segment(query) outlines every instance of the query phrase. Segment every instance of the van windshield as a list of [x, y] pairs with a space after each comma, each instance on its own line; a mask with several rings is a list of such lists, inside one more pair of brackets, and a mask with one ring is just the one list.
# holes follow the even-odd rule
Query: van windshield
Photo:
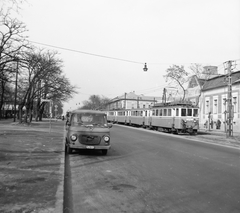
[[71, 124], [74, 125], [81, 125], [85, 126], [86, 125], [90, 125], [107, 126], [107, 122], [106, 115], [104, 114], [85, 113], [84, 113], [77, 113], [72, 115]]

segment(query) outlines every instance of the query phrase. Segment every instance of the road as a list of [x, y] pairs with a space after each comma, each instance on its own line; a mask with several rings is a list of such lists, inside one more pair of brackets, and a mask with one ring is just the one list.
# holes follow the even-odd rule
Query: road
[[65, 212], [85, 213], [96, 212], [110, 213], [127, 212], [145, 213], [149, 212], [186, 213], [196, 213], [201, 212], [208, 213], [240, 213], [240, 153], [239, 149], [220, 146], [188, 140], [182, 137], [149, 131], [114, 125], [111, 131], [111, 139], [112, 147], [107, 156], [102, 156], [100, 152], [86, 151], [77, 152], [66, 158], [65, 177]]

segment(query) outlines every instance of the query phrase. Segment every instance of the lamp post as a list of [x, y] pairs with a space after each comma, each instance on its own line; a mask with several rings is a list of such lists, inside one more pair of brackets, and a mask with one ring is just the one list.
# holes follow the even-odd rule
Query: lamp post
[[18, 74], [18, 65], [19, 61], [17, 57], [16, 59], [17, 63], [16, 72], [15, 87], [15, 91], [14, 106], [14, 123], [16, 120], [16, 109], [17, 95], [17, 88]]

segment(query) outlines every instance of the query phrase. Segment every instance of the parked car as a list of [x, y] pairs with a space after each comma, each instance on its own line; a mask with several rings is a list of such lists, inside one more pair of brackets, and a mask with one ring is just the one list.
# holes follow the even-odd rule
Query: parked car
[[106, 113], [100, 111], [90, 110], [75, 110], [70, 113], [70, 116], [66, 123], [65, 152], [70, 155], [74, 149], [84, 149], [101, 150], [103, 155], [106, 155], [111, 146], [110, 143], [110, 129], [113, 125], [107, 123], [107, 117]]

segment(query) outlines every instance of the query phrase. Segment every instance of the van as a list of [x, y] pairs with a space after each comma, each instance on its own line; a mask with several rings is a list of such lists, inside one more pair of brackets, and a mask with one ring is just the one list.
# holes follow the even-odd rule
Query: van
[[107, 116], [105, 112], [94, 110], [88, 110], [78, 109], [80, 110], [75, 110], [70, 113], [70, 116], [66, 122], [65, 146], [65, 154], [71, 154], [73, 150], [82, 149], [101, 150], [102, 154], [106, 155], [111, 146], [110, 143], [110, 129], [113, 125], [107, 123]]

